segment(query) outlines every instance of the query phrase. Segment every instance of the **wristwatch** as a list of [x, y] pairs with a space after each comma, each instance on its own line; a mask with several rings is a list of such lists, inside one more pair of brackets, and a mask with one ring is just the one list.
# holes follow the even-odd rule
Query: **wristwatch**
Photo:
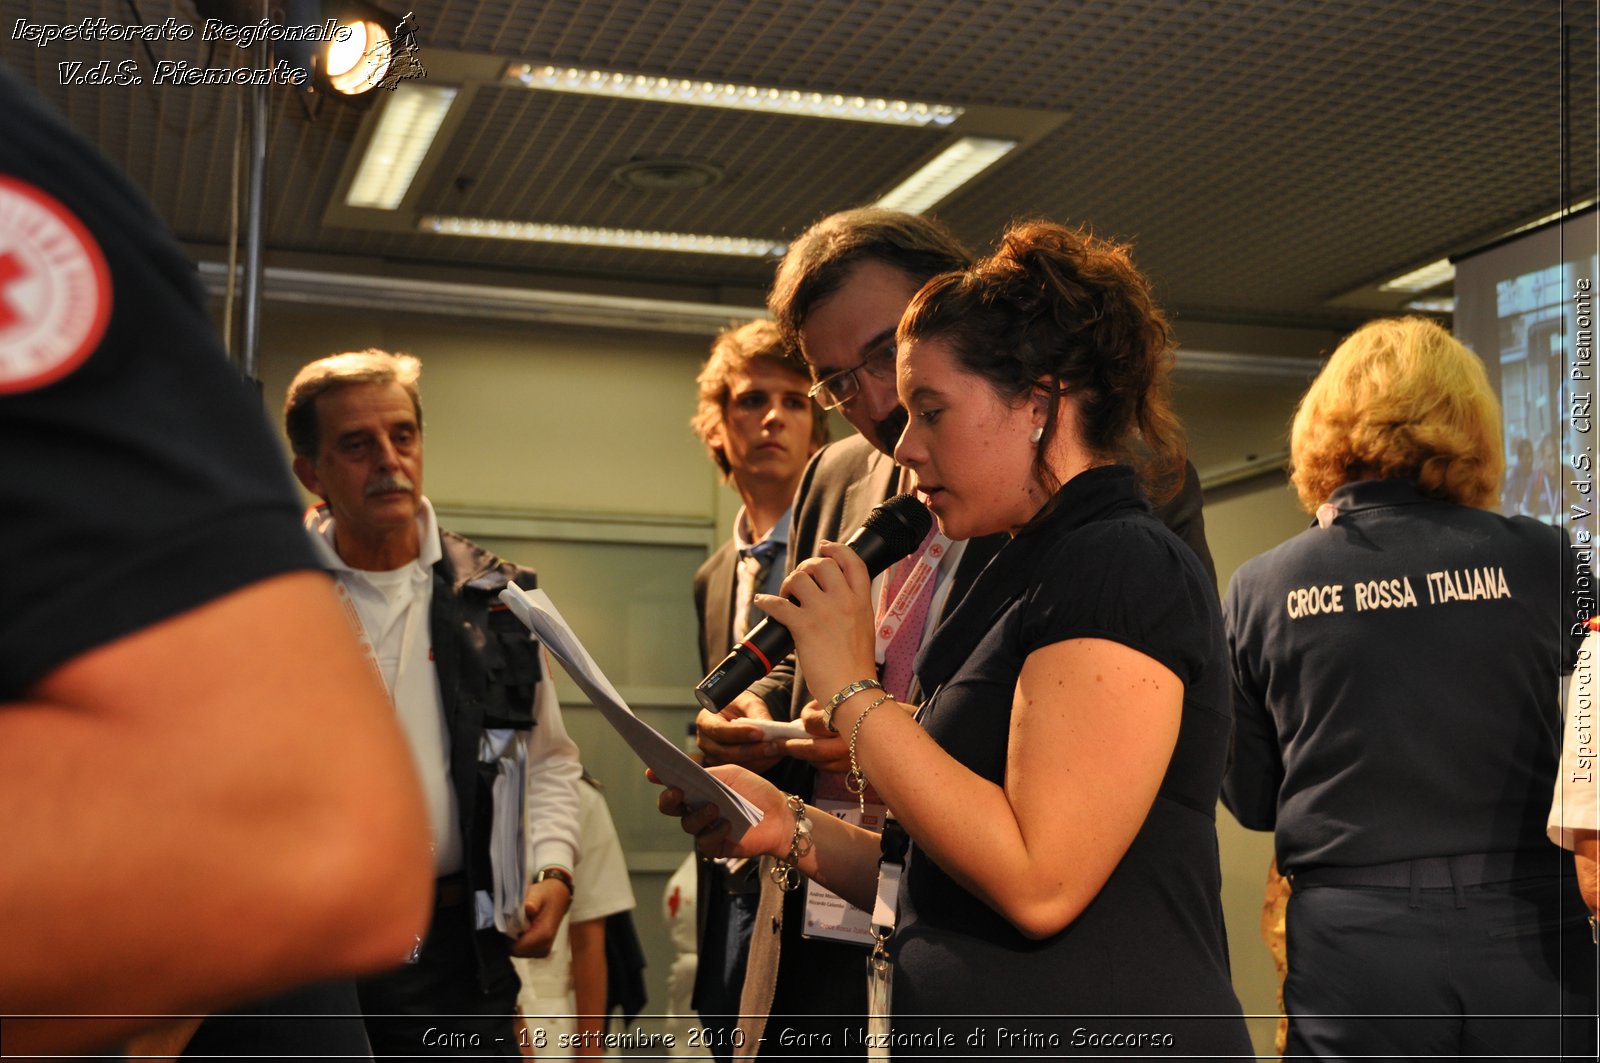
[[554, 866], [550, 866], [539, 871], [534, 879], [535, 884], [551, 879], [561, 882], [568, 890], [570, 896], [575, 895], [575, 883], [572, 874], [564, 868]]

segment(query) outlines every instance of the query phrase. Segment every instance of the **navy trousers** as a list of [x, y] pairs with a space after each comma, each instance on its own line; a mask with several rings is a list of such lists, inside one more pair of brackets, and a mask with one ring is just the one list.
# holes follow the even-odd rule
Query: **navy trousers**
[[1596, 949], [1573, 874], [1486, 884], [1425, 889], [1295, 885], [1287, 911], [1288, 974], [1283, 991], [1289, 1026], [1286, 1057], [1368, 1058], [1595, 1058]]
[[699, 963], [706, 968], [697, 975], [696, 1008], [708, 1033], [705, 1039], [716, 1063], [731, 1063], [734, 1047], [734, 1031], [738, 1024], [740, 1000], [746, 972], [755, 913], [759, 896], [756, 892], [729, 895], [723, 884], [724, 874], [714, 866], [708, 868], [702, 863], [701, 873], [711, 875], [712, 883], [701, 894], [709, 909], [704, 918], [704, 938], [701, 944]]

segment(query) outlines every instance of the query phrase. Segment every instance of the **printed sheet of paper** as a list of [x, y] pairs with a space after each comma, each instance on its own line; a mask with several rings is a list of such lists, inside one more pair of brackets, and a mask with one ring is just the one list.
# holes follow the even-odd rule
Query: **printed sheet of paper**
[[682, 790], [692, 806], [713, 802], [731, 825], [730, 839], [736, 841], [763, 816], [759, 810], [704, 769], [668, 739], [636, 716], [593, 660], [543, 589], [528, 591], [511, 584], [499, 596], [562, 666], [613, 728], [662, 782]]

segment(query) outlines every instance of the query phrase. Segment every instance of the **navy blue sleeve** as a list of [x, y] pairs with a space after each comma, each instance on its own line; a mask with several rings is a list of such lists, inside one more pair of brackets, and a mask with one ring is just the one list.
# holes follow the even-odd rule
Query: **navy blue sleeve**
[[1257, 666], [1250, 649], [1259, 650], [1265, 640], [1251, 631], [1249, 615], [1248, 564], [1234, 578], [1222, 603], [1233, 695], [1234, 729], [1227, 770], [1223, 780], [1222, 800], [1242, 826], [1256, 830], [1274, 830], [1279, 792], [1284, 776], [1284, 767], [1275, 725], [1263, 699], [1263, 682], [1257, 677]]
[[0, 515], [0, 698], [14, 698], [55, 667], [86, 651], [275, 574], [315, 566], [298, 519], [299, 502], [255, 391], [229, 363], [205, 311], [196, 273], [137, 190], [12, 75], [0, 69]]

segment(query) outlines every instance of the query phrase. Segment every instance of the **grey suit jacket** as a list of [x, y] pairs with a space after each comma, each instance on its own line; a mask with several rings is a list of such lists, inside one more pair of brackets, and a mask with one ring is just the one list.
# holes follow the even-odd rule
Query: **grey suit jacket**
[[734, 634], [731, 630], [738, 559], [738, 551], [734, 538], [730, 537], [698, 568], [693, 577], [693, 593], [699, 628], [702, 675], [726, 655], [733, 644]]

